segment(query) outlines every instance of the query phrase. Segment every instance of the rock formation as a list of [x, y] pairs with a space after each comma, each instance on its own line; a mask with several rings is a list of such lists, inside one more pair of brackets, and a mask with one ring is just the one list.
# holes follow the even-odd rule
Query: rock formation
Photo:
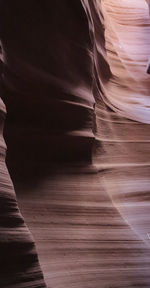
[[[104, 0], [88, 0], [22, 1], [17, 0], [11, 1], [0, 1], [0, 37], [2, 44], [3, 63], [1, 67], [1, 83], [0, 122], [1, 131], [0, 146], [0, 186], [1, 207], [0, 230], [0, 288], [40, 288], [44, 287], [61, 288], [71, 287], [75, 288], [136, 287], [140, 288], [149, 287], [150, 280], [149, 215], [149, 190], [150, 186], [149, 175], [150, 165], [149, 101], [150, 81], [146, 71], [149, 49], [149, 37], [150, 23], [147, 3], [143, 0], [130, 1]], [[3, 137], [3, 126], [6, 113], [5, 104], [7, 109], [4, 134], [8, 148], [7, 163], [14, 185], [12, 184], [5, 162], [6, 146]], [[14, 186], [19, 204], [19, 211], [14, 190]]]

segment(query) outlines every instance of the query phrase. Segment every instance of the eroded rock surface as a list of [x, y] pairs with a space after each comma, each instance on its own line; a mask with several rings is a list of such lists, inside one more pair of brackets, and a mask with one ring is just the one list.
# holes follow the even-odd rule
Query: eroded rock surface
[[[3, 288], [45, 287], [38, 261], [32, 234], [35, 240], [42, 269], [47, 287], [60, 288], [105, 288], [150, 287], [149, 211], [149, 192], [150, 186], [149, 175], [150, 153], [149, 112], [149, 107], [145, 99], [149, 100], [150, 83], [146, 70], [146, 64], [148, 59], [149, 31], [150, 24], [147, 4], [145, 0], [126, 1], [88, 0], [35, 1], [31, 0], [30, 4], [16, 0], [12, 2], [0, 0], [0, 32], [4, 56], [1, 80], [1, 96], [6, 105], [8, 114], [5, 129], [5, 136], [8, 147], [7, 161], [10, 173], [14, 183], [20, 209], [31, 232], [26, 227], [17, 205], [14, 189], [5, 164], [6, 147], [3, 138], [3, 126], [5, 115], [5, 104], [0, 102], [1, 119], [0, 158], [0, 195], [1, 199], [0, 246], [2, 258], [0, 283]], [[125, 30], [126, 24], [130, 31], [130, 40]], [[136, 32], [135, 41], [132, 41], [133, 28]], [[135, 55], [132, 45], [137, 49]], [[113, 26], [107, 21], [111, 19]], [[137, 107], [141, 108], [137, 114]], [[140, 100], [145, 102], [139, 105]]]

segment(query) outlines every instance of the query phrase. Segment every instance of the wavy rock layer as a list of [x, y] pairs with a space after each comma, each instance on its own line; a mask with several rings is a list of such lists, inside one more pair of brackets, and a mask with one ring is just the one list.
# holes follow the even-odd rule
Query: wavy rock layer
[[[8, 111], [5, 133], [8, 145], [8, 165], [14, 182], [21, 211], [35, 239], [42, 269], [47, 287], [60, 288], [98, 288], [113, 287], [118, 288], [135, 287], [142, 288], [150, 286], [149, 210], [149, 149], [149, 125], [126, 114], [119, 106], [115, 106], [109, 94], [122, 100], [122, 94], [131, 100], [136, 88], [131, 77], [127, 77], [129, 67], [138, 72], [138, 88], [146, 87], [143, 93], [148, 97], [149, 85], [143, 86], [142, 74], [147, 60], [147, 47], [137, 70], [134, 61], [125, 57], [128, 46], [122, 55], [123, 58], [118, 58], [117, 49], [110, 42], [111, 25], [107, 21], [108, 13], [116, 22], [118, 10], [122, 14], [122, 6], [115, 5], [116, 1], [81, 0], [83, 1], [71, 0], [37, 2], [33, 0], [28, 4], [16, 0], [11, 3], [5, 0], [0, 2], [1, 19], [0, 32], [4, 54], [4, 63], [2, 77], [2, 95]], [[1, 154], [0, 171], [1, 220], [0, 246], [2, 258], [0, 283], [3, 288], [38, 287], [45, 287], [39, 266], [33, 240], [18, 209], [14, 189], [5, 164], [6, 149], [2, 134], [5, 111], [5, 105], [0, 101], [1, 113], [1, 133], [0, 148]], [[141, 7], [134, 6], [130, 11], [137, 11], [139, 16], [146, 15], [148, 7], [140, 0], [128, 4], [138, 3]], [[135, 29], [138, 36], [140, 26], [139, 22]], [[146, 28], [144, 33], [150, 30], [147, 19]], [[92, 145], [93, 147], [93, 166], [91, 163]], [[122, 66], [123, 61], [127, 61], [128, 67]], [[120, 72], [123, 68], [126, 82]], [[115, 34], [114, 43], [119, 43]], [[125, 14], [132, 17], [137, 13]], [[116, 66], [118, 74], [113, 73]], [[140, 47], [146, 44], [144, 39]], [[132, 27], [131, 23], [128, 18], [128, 24]], [[126, 20], [122, 17], [119, 21]], [[126, 5], [127, 1], [121, 1]], [[111, 12], [108, 4], [111, 4]]]
[[149, 287], [150, 250], [135, 232], [126, 220], [122, 216], [110, 198], [105, 186], [104, 179], [106, 171], [96, 174], [90, 170], [85, 172], [85, 166], [83, 170], [70, 168], [69, 171], [62, 169], [63, 173], [60, 171], [49, 171], [49, 176], [44, 179], [34, 187], [27, 188], [23, 188], [21, 184], [17, 186], [20, 207], [31, 230], [36, 240], [39, 255], [46, 282], [48, 287], [57, 287], [61, 288], [68, 287], [88, 287], [92, 288], [107, 287]]
[[13, 185], [6, 167], [5, 160], [6, 146], [2, 135], [3, 129], [2, 124], [4, 120], [5, 114], [5, 107], [2, 101], [0, 103], [0, 120], [1, 124], [0, 137], [0, 256], [0, 286], [3, 287], [17, 288], [26, 287], [46, 287], [43, 280], [43, 276], [39, 264], [33, 238], [31, 235], [24, 222], [24, 220], [19, 211], [15, 193]]

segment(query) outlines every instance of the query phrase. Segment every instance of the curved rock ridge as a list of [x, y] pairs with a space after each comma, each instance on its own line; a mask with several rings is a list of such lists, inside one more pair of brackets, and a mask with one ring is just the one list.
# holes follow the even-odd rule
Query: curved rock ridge
[[[94, 156], [93, 160], [99, 170], [104, 169], [110, 169], [103, 178], [106, 186], [106, 190], [116, 207], [119, 211], [126, 222], [130, 224], [135, 233], [149, 246], [149, 215], [150, 207], [148, 194], [150, 186], [149, 174], [150, 166], [150, 135], [149, 131], [150, 109], [149, 103], [150, 99], [150, 78], [146, 71], [146, 67], [148, 59], [149, 47], [150, 18], [146, 1], [139, 0], [137, 1], [97, 1], [92, 2], [88, 1], [89, 5], [85, 4], [86, 10], [90, 12], [91, 17], [89, 18], [90, 28], [94, 34], [93, 39], [94, 48], [95, 70], [95, 81], [93, 91], [96, 101], [95, 111], [96, 117], [96, 139]], [[111, 71], [107, 80], [99, 62], [99, 54], [103, 55], [104, 60]], [[120, 101], [114, 106], [113, 101]], [[105, 26], [105, 31], [100, 28]], [[102, 41], [102, 34], [105, 40], [106, 41]], [[97, 22], [95, 17], [97, 12]]]
[[0, 121], [1, 125], [0, 134], [0, 256], [0, 286], [5, 288], [6, 287], [14, 288], [27, 287], [46, 287], [44, 283], [43, 276], [40, 268], [33, 238], [30, 233], [19, 210], [13, 185], [11, 180], [5, 163], [6, 147], [3, 137], [3, 124], [5, 116], [5, 108], [4, 104], [1, 99], [0, 104]]
[[[19, 117], [20, 126], [22, 124], [21, 138], [17, 139], [17, 146], [12, 144], [10, 148], [16, 146], [17, 153], [25, 153], [27, 158], [34, 161], [41, 156], [44, 161], [90, 161], [93, 138], [93, 122], [95, 101], [92, 92], [92, 48], [89, 36], [87, 19], [82, 7], [80, 1], [56, 1], [53, 4], [47, 1], [43, 4], [33, 0], [29, 3], [16, 0], [12, 4], [8, 1], [1, 1], [1, 33], [2, 45], [4, 57], [4, 69], [2, 79], [5, 91], [4, 99], [8, 112], [7, 121], [11, 125], [16, 138], [19, 131], [17, 131]], [[25, 137], [32, 140], [27, 143]], [[15, 155], [9, 150], [10, 155]], [[51, 147], [49, 150], [49, 143], [51, 143]], [[9, 133], [8, 137], [13, 138]], [[22, 155], [18, 156], [21, 160]], [[23, 146], [26, 141], [26, 147]], [[21, 152], [19, 147], [22, 147]], [[16, 16], [16, 9], [18, 12]]]
[[[8, 111], [5, 130], [8, 148], [7, 161], [16, 190], [20, 209], [35, 240], [42, 269], [47, 287], [60, 288], [100, 288], [113, 287], [118, 288], [149, 287], [150, 279], [149, 271], [150, 267], [149, 226], [150, 153], [149, 114], [136, 110], [137, 106], [144, 109], [140, 101], [149, 101], [149, 77], [146, 73], [149, 42], [149, 24], [148, 7], [145, 0], [128, 1], [86, 0], [69, 0], [41, 1], [31, 0], [30, 3], [17, 0], [12, 1], [0, 1], [0, 30], [4, 59], [2, 78], [2, 95]], [[15, 192], [5, 164], [6, 147], [1, 134], [1, 159], [0, 178], [2, 201], [1, 233], [0, 237], [2, 254], [1, 279], [3, 288], [44, 287], [43, 277], [38, 262], [33, 239], [26, 226], [17, 206]], [[1, 133], [5, 115], [5, 105], [0, 101], [1, 108]], [[132, 50], [136, 47], [136, 53]]]
[[[150, 124], [150, 100], [149, 93], [150, 87], [149, 76], [146, 72], [146, 67], [148, 62], [149, 54], [150, 40], [149, 36], [150, 30], [150, 21], [148, 5], [145, 0], [131, 1], [118, 1], [113, 0], [109, 1], [103, 0], [97, 0], [95, 1], [82, 1], [88, 14], [91, 32], [93, 36], [94, 54], [95, 65], [103, 96], [103, 100], [107, 106], [117, 113], [117, 115], [143, 123]], [[111, 74], [106, 74], [101, 67], [101, 58], [103, 54], [103, 62], [106, 61], [109, 66]]]
[[[0, 101], [1, 115], [5, 116], [5, 103], [7, 110], [5, 136], [8, 147], [7, 159], [11, 176], [16, 188], [18, 183], [14, 180], [22, 181], [27, 185], [33, 185], [34, 175], [39, 175], [39, 179], [48, 173], [48, 167], [52, 166], [52, 162], [71, 162], [90, 163], [92, 146], [94, 137], [93, 128], [94, 106], [95, 102], [92, 92], [92, 63], [91, 44], [88, 34], [88, 25], [85, 13], [79, 1], [54, 1], [54, 3], [47, 1], [43, 3], [33, 0], [29, 3], [15, 0], [13, 3], [9, 1], [0, 1], [0, 36], [2, 48], [3, 60], [1, 79], [1, 97], [4, 102]], [[1, 160], [0, 185], [2, 224], [0, 238], [1, 265], [0, 274], [0, 287], [4, 288], [39, 287], [45, 287], [42, 273], [40, 269], [33, 239], [25, 224], [18, 208], [13, 185], [6, 167], [5, 160], [6, 148], [1, 130], [0, 146]], [[5, 119], [1, 117], [0, 122], [2, 127]], [[50, 282], [47, 287], [51, 287]]]

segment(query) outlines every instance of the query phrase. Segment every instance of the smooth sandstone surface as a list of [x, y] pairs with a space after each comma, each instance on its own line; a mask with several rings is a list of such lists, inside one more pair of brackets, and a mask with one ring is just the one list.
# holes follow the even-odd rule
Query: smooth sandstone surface
[[[82, 0], [46, 2], [31, 0], [30, 4], [14, 0], [13, 3], [5, 0], [0, 2], [0, 36], [2, 43], [4, 59], [1, 80], [0, 125], [1, 129], [0, 148], [0, 195], [1, 199], [0, 244], [1, 263], [0, 268], [0, 287], [9, 288], [46, 287], [51, 288], [131, 288], [135, 287], [142, 288], [150, 286], [150, 234], [149, 205], [150, 173], [150, 136], [148, 120], [149, 112], [149, 78], [146, 74], [149, 46], [148, 38], [150, 26], [146, 1], [118, 1]], [[6, 111], [5, 104], [7, 109], [4, 133], [8, 148], [7, 155], [7, 163], [14, 185], [11, 180], [5, 163], [6, 147], [3, 137], [3, 128]], [[118, 57], [119, 40], [124, 48]], [[107, 22], [107, 18], [114, 21], [115, 29]], [[126, 33], [125, 24], [129, 27], [130, 33]], [[135, 39], [133, 39], [133, 26], [136, 31]], [[132, 49], [132, 44], [137, 49], [135, 55]], [[17, 195], [20, 211], [18, 208], [14, 187]], [[148, 112], [143, 112], [146, 102]], [[142, 108], [137, 115], [136, 108]], [[143, 105], [138, 102], [146, 99]], [[133, 102], [133, 95], [138, 98]], [[126, 105], [121, 105], [122, 100]]]

